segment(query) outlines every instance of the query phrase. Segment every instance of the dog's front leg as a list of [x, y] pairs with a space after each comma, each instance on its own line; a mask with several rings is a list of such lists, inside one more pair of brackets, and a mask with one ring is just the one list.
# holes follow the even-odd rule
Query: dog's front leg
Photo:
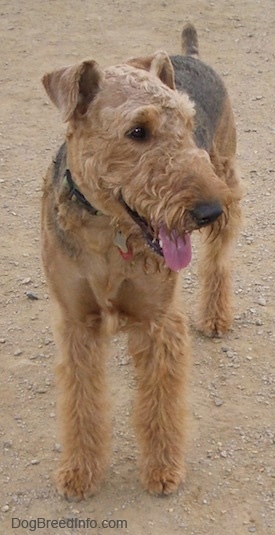
[[60, 342], [61, 360], [56, 370], [57, 384], [59, 391], [59, 423], [63, 437], [62, 443], [63, 449], [61, 465], [56, 475], [56, 483], [59, 492], [66, 497], [79, 500], [95, 493], [104, 473], [109, 455], [110, 437], [106, 393], [105, 371], [106, 341], [100, 336], [100, 320], [91, 321], [74, 323], [72, 319], [68, 320], [63, 318], [60, 323], [58, 330], [58, 337]]
[[129, 344], [130, 351], [134, 358], [137, 374], [138, 388], [135, 412], [135, 420], [138, 438], [141, 450], [141, 477], [144, 486], [149, 493], [156, 494], [170, 494], [176, 490], [184, 478], [184, 448], [186, 408], [185, 403], [185, 385], [187, 373], [189, 356], [189, 339], [183, 313], [175, 310], [164, 315], [160, 321], [146, 325], [142, 324], [130, 333]]

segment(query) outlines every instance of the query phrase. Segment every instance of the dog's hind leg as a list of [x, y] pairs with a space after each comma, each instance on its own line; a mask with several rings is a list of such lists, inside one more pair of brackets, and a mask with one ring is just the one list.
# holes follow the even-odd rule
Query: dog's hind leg
[[228, 183], [235, 199], [229, 206], [225, 215], [227, 221], [226, 225], [219, 228], [220, 223], [216, 222], [213, 226], [212, 231], [206, 228], [203, 233], [203, 241], [199, 269], [200, 289], [198, 319], [198, 328], [208, 336], [220, 336], [226, 333], [232, 322], [232, 283], [231, 276], [233, 247], [240, 229], [241, 219], [241, 212], [238, 198], [241, 196], [239, 187], [238, 178], [233, 164], [228, 169]]

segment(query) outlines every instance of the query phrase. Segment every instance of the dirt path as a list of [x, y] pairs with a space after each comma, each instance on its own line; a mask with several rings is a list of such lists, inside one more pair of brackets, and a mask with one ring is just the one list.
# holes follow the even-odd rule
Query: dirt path
[[[98, 528], [40, 527], [37, 532], [43, 534], [79, 534], [115, 532], [115, 520], [127, 520], [127, 528], [117, 524], [117, 533], [164, 535], [179, 533], [191, 535], [275, 534], [275, 336], [274, 332], [275, 291], [274, 268], [275, 257], [274, 142], [274, 54], [275, 8], [274, 0], [165, 1], [87, 0], [50, 0], [46, 3], [33, 0], [2, 0], [0, 4], [1, 68], [0, 166], [1, 208], [1, 318], [0, 349], [1, 353], [0, 488], [0, 532], [6, 535], [32, 533], [35, 527], [29, 522], [39, 517], [51, 520], [75, 518], [97, 520]], [[114, 431], [112, 464], [105, 483], [97, 496], [85, 503], [68, 503], [56, 495], [51, 480], [60, 452], [55, 414], [55, 393], [53, 371], [55, 349], [50, 328], [51, 315], [47, 292], [40, 264], [39, 241], [39, 205], [41, 178], [65, 131], [56, 112], [48, 102], [39, 80], [43, 73], [53, 68], [91, 57], [104, 64], [113, 63], [130, 56], [165, 49], [172, 54], [178, 51], [182, 24], [188, 19], [192, 20], [198, 28], [202, 56], [224, 76], [231, 95], [237, 119], [239, 142], [239, 165], [248, 192], [244, 201], [245, 225], [237, 246], [235, 268], [235, 297], [236, 311], [233, 329], [224, 340], [206, 340], [192, 328], [194, 361], [190, 389], [190, 429], [187, 457], [188, 474], [185, 486], [177, 495], [163, 499], [150, 497], [141, 490], [136, 465], [137, 448], [129, 416], [134, 385], [132, 367], [121, 339], [115, 340], [110, 365], [110, 380], [112, 388]], [[196, 261], [191, 270], [184, 273], [183, 282], [191, 323], [194, 316], [196, 281]], [[107, 530], [100, 525], [104, 519], [111, 521]], [[12, 529], [12, 518], [21, 519], [21, 528], [16, 520]]]

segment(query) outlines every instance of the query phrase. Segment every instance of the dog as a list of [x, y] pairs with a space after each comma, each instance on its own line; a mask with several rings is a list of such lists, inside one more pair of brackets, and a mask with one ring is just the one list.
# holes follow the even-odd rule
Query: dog
[[42, 80], [47, 93], [68, 124], [65, 142], [60, 148], [45, 177], [42, 201], [42, 258], [50, 294], [56, 310], [55, 332], [60, 351], [56, 372], [59, 419], [63, 446], [62, 459], [56, 475], [57, 490], [68, 499], [82, 499], [95, 494], [105, 473], [110, 453], [109, 405], [105, 375], [110, 338], [116, 332], [121, 330], [128, 333], [129, 352], [133, 357], [137, 379], [134, 421], [140, 448], [140, 472], [142, 485], [150, 493], [160, 495], [174, 493], [185, 478], [184, 457], [186, 426], [186, 387], [190, 349], [188, 329], [181, 294], [181, 271], [191, 262], [191, 233], [198, 229], [203, 235], [200, 265], [199, 329], [209, 336], [223, 335], [231, 325], [231, 269], [232, 247], [240, 225], [240, 184], [236, 167], [236, 129], [230, 101], [223, 81], [213, 70], [199, 59], [197, 31], [190, 23], [182, 31], [182, 55], [169, 56], [161, 51], [149, 56], [135, 58], [104, 70], [92, 59], [46, 74]]

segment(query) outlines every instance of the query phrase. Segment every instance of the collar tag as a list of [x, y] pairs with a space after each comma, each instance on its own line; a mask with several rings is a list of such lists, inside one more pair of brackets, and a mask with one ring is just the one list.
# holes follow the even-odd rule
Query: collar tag
[[122, 231], [117, 231], [113, 241], [114, 245], [116, 245], [123, 253], [127, 253], [128, 251], [128, 249], [125, 236], [120, 232]]
[[128, 260], [132, 259], [133, 255], [131, 249], [128, 249], [126, 237], [122, 234], [122, 232], [118, 230], [113, 240], [114, 245], [118, 248], [119, 252], [124, 260]]

